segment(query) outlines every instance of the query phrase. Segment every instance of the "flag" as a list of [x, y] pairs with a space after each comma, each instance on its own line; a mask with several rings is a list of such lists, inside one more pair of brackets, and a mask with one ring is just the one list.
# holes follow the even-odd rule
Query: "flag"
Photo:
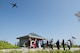
[[72, 36], [73, 39], [77, 39], [76, 38]]

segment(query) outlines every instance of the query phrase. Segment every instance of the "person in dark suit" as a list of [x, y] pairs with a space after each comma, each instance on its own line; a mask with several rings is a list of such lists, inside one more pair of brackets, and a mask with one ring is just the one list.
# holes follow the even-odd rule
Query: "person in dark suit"
[[36, 47], [39, 48], [39, 44], [38, 46], [39, 42], [37, 39], [36, 43]]
[[60, 49], [59, 40], [57, 40], [56, 44], [58, 51]]
[[63, 38], [62, 43], [63, 48], [65, 51], [65, 45], [64, 40]]
[[42, 41], [42, 46], [44, 50], [45, 48], [45, 44], [43, 39]]
[[30, 38], [28, 41], [28, 50], [30, 47]]
[[50, 48], [53, 49], [53, 39], [51, 39], [50, 44]]
[[47, 39], [47, 49], [49, 47], [49, 43]]

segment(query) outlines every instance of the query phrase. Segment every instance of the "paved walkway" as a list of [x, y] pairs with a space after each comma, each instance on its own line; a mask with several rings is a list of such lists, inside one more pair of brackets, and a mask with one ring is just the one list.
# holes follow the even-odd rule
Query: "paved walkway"
[[[25, 48], [22, 48], [18, 49], [4, 49], [0, 50], [0, 51], [7, 52], [14, 51], [14, 50], [18, 51], [22, 51], [22, 53], [24, 53], [28, 51], [32, 51], [41, 50], [39, 51], [44, 50], [42, 49], [37, 49], [39, 48], [35, 49], [31, 49]], [[80, 48], [72, 48], [69, 50], [73, 51], [80, 50]], [[49, 51], [50, 50], [52, 49], [44, 49], [45, 50]], [[57, 50], [57, 48], [53, 48], [53, 50]], [[63, 48], [60, 48], [60, 50], [63, 50]], [[68, 48], [65, 49], [68, 50]]]

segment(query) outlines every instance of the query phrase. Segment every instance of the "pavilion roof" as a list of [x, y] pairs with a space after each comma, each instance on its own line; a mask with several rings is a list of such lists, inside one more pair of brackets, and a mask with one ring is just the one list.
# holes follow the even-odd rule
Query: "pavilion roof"
[[44, 39], [45, 40], [47, 38], [44, 38], [41, 36], [35, 33], [29, 33], [28, 35], [22, 36], [17, 38], [17, 39], [26, 38], [30, 37], [33, 38]]

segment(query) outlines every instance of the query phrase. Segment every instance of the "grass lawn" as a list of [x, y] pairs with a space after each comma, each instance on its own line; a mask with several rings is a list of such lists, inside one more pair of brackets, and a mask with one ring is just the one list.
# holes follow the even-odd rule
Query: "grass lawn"
[[79, 51], [75, 51], [73, 52], [69, 50], [61, 51], [63, 50], [54, 50], [56, 51], [52, 50], [48, 51], [44, 50], [42, 51], [33, 51], [35, 52], [30, 51], [27, 53], [80, 53], [80, 49]]

